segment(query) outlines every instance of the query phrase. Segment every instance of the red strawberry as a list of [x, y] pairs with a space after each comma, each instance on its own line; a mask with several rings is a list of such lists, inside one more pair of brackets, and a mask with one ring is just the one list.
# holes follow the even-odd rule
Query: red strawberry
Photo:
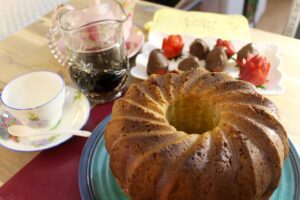
[[235, 54], [235, 50], [231, 42], [228, 40], [217, 39], [216, 45], [214, 46], [221, 47], [225, 47], [227, 56], [229, 58], [233, 55]]
[[184, 44], [181, 36], [179, 35], [169, 35], [168, 37], [163, 39], [163, 42], [162, 47], [164, 55], [169, 59], [171, 59], [177, 57], [181, 54]]

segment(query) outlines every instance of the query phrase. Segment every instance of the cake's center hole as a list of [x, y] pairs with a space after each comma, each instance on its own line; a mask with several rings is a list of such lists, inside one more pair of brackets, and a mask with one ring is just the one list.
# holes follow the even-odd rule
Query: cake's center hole
[[213, 103], [207, 100], [199, 99], [199, 97], [193, 96], [187, 98], [179, 100], [173, 104], [169, 105], [168, 109], [166, 113], [166, 117], [169, 123], [173, 126], [179, 131], [183, 131], [187, 133], [196, 133], [201, 134], [213, 129], [215, 127], [216, 127], [219, 121], [219, 113], [216, 109]]

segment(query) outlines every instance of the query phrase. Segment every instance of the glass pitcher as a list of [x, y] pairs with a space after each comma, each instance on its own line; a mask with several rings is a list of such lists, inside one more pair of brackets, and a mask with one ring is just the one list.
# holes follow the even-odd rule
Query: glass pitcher
[[51, 49], [56, 51], [57, 59], [63, 64], [68, 67], [69, 74], [73, 81], [84, 94], [93, 102], [98, 103], [102, 103], [113, 100], [121, 95], [121, 90], [126, 80], [128, 72], [128, 61], [124, 39], [123, 27], [123, 23], [127, 20], [128, 16], [121, 5], [117, 1], [111, 0], [101, 0], [101, 2], [82, 9], [76, 9], [71, 6], [62, 6], [55, 12], [54, 17], [55, 28], [56, 34], [52, 34], [52, 40], [59, 41], [55, 43], [56, 48]]

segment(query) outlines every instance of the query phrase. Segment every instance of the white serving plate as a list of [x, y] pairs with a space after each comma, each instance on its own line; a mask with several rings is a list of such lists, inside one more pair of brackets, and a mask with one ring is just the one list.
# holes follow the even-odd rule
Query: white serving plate
[[[275, 43], [269, 42], [263, 42], [259, 43], [252, 43], [256, 47], [260, 54], [266, 56], [269, 61], [271, 66], [268, 76], [268, 81], [264, 85], [265, 88], [257, 88], [257, 91], [262, 94], [273, 95], [280, 94], [284, 92], [284, 88], [282, 84], [282, 79], [283, 75], [281, 71], [282, 65], [279, 48]], [[143, 45], [141, 53], [137, 55], [136, 60], [136, 66], [132, 67], [130, 72], [133, 77], [144, 80], [148, 77], [146, 69], [147, 64], [149, 55], [152, 50], [157, 48], [161, 48], [163, 39], [169, 35], [165, 33], [155, 32], [149, 32], [149, 40]], [[170, 61], [169, 70], [173, 70], [177, 69], [178, 63], [183, 59], [187, 57], [189, 53], [189, 47], [191, 43], [196, 37], [189, 35], [182, 35], [183, 40], [184, 42], [183, 55], [179, 58], [175, 60], [174, 59]], [[239, 72], [239, 68], [234, 66], [236, 65], [234, 60], [230, 59], [226, 66], [224, 71], [228, 73], [235, 78], [238, 78]], [[232, 39], [232, 43], [237, 53], [240, 49], [251, 41], [233, 40]], [[206, 41], [210, 49], [212, 49], [216, 42], [217, 37], [206, 37], [201, 39]], [[205, 62], [203, 59], [202, 62], [203, 66], [205, 66]]]

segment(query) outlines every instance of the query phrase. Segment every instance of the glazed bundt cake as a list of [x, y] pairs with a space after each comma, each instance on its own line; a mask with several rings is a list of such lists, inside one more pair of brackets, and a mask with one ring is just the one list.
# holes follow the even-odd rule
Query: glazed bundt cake
[[277, 109], [271, 101], [257, 93], [252, 85], [243, 81], [235, 80], [223, 73], [210, 73], [198, 68], [187, 72], [175, 71], [163, 76], [153, 75], [147, 80], [141, 83], [132, 85], [124, 97], [116, 101], [113, 107], [112, 118], [107, 127], [105, 134], [106, 147], [110, 157], [110, 167], [122, 190], [129, 195], [132, 200], [194, 200], [199, 199], [208, 200], [213, 199], [246, 200], [268, 199], [279, 184], [284, 159], [288, 156], [288, 142], [286, 133], [279, 120]]

